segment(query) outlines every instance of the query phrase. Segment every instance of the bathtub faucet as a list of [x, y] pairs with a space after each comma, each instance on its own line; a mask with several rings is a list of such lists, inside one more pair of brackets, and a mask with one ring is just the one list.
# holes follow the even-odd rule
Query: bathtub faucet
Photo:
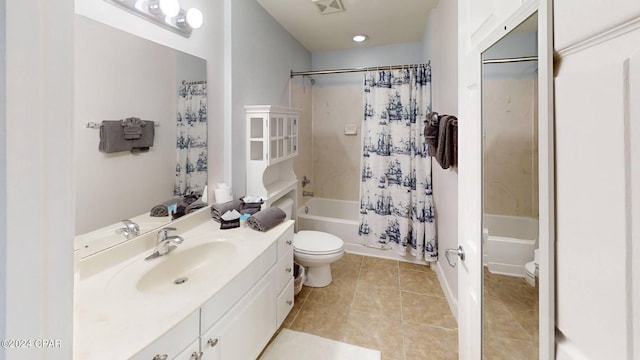
[[303, 196], [307, 196], [312, 197], [314, 196], [314, 193], [309, 191], [303, 191]]
[[303, 176], [303, 178], [301, 182], [301, 184], [303, 188], [307, 185], [311, 183], [311, 180], [310, 179], [305, 176], [307, 175]]

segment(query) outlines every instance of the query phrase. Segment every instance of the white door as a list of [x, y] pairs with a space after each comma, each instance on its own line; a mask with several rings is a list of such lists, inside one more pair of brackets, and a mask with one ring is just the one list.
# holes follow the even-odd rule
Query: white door
[[557, 359], [614, 359], [627, 360], [640, 359], [640, 172], [640, 2], [623, 0], [600, 2], [565, 1], [556, 1], [555, 14], [555, 42], [559, 64], [555, 81], [556, 100], [557, 274]]
[[[459, 359], [481, 359], [482, 296], [482, 186], [481, 65], [481, 53], [531, 15], [538, 10], [539, 88], [539, 118], [540, 230], [541, 266], [540, 275], [540, 329], [553, 329], [553, 271], [551, 267], [553, 234], [553, 203], [552, 140], [552, 106], [551, 26], [550, 22], [551, 0], [526, 1], [520, 5], [520, 1], [458, 0], [459, 33], [458, 37], [459, 79], [458, 85], [459, 115], [459, 147], [458, 220], [459, 224], [458, 235], [460, 253], [464, 253], [464, 258], [457, 258], [458, 278], [458, 323]], [[553, 331], [546, 331], [540, 338], [540, 359], [553, 359]], [[448, 253], [452, 262], [459, 249], [453, 249]]]

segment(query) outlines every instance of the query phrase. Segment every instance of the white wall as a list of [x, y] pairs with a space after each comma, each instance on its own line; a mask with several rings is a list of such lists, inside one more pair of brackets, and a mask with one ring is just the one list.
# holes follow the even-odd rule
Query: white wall
[[[433, 29], [432, 52], [433, 56], [432, 60], [433, 102], [433, 110], [442, 114], [449, 114], [458, 115], [458, 95], [457, 28], [458, 24], [457, 5], [456, 1], [440, 1], [438, 7], [432, 10], [429, 16], [429, 21]], [[453, 312], [457, 317], [457, 270], [449, 266], [444, 256], [444, 249], [458, 247], [458, 176], [457, 169], [450, 169], [444, 170], [434, 161], [432, 170], [433, 178], [434, 199], [436, 211], [437, 230], [439, 254], [438, 267], [443, 288]]]
[[[422, 56], [422, 45], [419, 41], [414, 43], [404, 43], [381, 46], [369, 47], [358, 47], [347, 50], [316, 52], [312, 53], [312, 70], [338, 69], [360, 67], [370, 67], [390, 65], [395, 65], [423, 63], [424, 59]], [[316, 81], [316, 86], [357, 85], [361, 85], [363, 81], [363, 77], [362, 73], [349, 73], [337, 75], [316, 75], [312, 76]]]
[[230, 110], [231, 146], [225, 149], [225, 162], [231, 166], [231, 174], [225, 174], [225, 182], [230, 182], [235, 198], [244, 195], [246, 187], [246, 139], [244, 105], [266, 105], [289, 106], [289, 88], [290, 70], [310, 69], [311, 59], [309, 52], [286, 31], [254, 0], [226, 0], [228, 15], [226, 29], [231, 32], [227, 36], [227, 47], [230, 52], [225, 71], [231, 74], [230, 81], [226, 86], [225, 91], [232, 96], [226, 100]]
[[0, 356], [4, 359], [68, 359], [72, 358], [73, 223], [74, 214], [73, 189], [74, 182], [72, 154], [73, 148], [72, 125], [73, 79], [73, 0], [62, 0], [54, 2], [43, 0], [10, 0], [6, 5], [6, 35], [6, 88], [12, 90], [6, 92], [6, 129], [1, 134], [6, 145], [6, 153], [2, 152], [6, 169], [0, 171], [3, 177], [1, 192], [6, 194], [5, 215], [6, 227], [2, 226], [2, 245], [6, 259], [6, 279], [0, 292], [5, 305], [1, 311], [3, 338], [20, 339], [60, 339], [62, 347], [54, 349], [5, 349], [6, 353]]

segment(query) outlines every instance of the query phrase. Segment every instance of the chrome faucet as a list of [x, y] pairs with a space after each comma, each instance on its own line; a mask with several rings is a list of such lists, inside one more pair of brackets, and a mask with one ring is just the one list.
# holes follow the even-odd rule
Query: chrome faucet
[[140, 234], [140, 228], [138, 224], [130, 220], [125, 219], [127, 220], [121, 220], [125, 227], [123, 228], [116, 229], [116, 233], [119, 234], [123, 234], [127, 240]]
[[312, 197], [314, 196], [314, 193], [309, 191], [303, 191], [303, 196], [307, 196]]
[[157, 241], [154, 253], [145, 258], [145, 260], [151, 260], [156, 258], [162, 256], [166, 255], [177, 248], [177, 245], [181, 244], [185, 240], [180, 236], [168, 236], [168, 231], [174, 231], [177, 229], [173, 227], [163, 227], [158, 231], [157, 236]]

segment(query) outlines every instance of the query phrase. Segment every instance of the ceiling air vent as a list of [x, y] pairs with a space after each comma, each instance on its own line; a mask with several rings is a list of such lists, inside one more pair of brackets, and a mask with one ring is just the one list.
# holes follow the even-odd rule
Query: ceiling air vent
[[311, 0], [317, 7], [322, 15], [330, 14], [345, 11], [345, 9], [341, 1], [342, 0]]

